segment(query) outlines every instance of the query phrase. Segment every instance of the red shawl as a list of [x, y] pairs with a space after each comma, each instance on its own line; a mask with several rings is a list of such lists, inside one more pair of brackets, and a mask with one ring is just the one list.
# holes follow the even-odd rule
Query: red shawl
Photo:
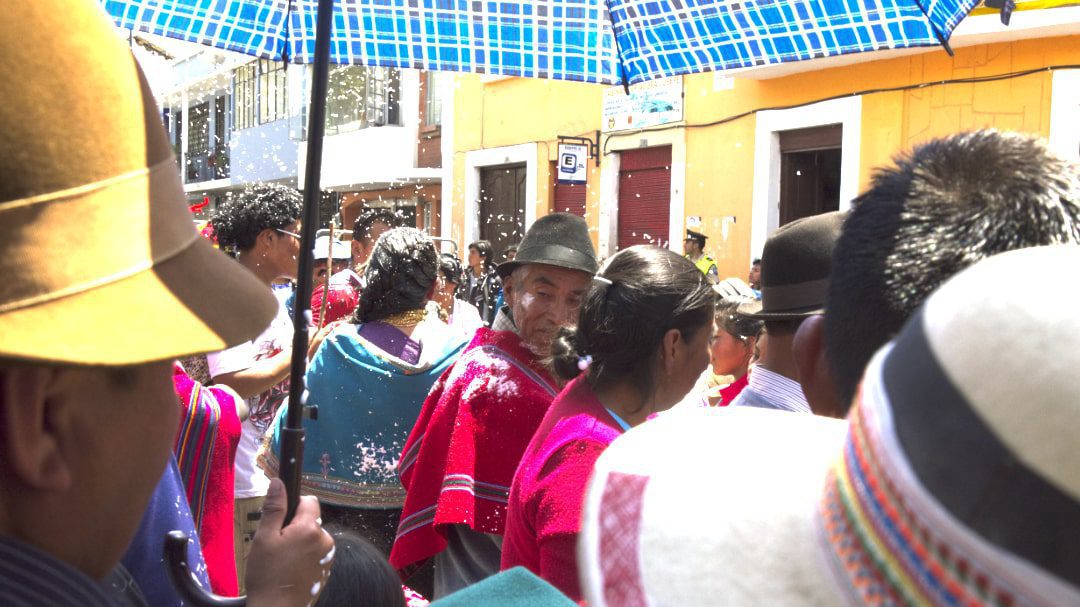
[[188, 499], [198, 532], [208, 576], [214, 593], [225, 596], [237, 596], [238, 588], [234, 549], [233, 516], [234, 461], [241, 430], [236, 404], [229, 393], [213, 387], [205, 387], [188, 376], [181, 365], [175, 363], [173, 380], [182, 415], [174, 448], [185, 486]]
[[445, 525], [463, 524], [480, 533], [503, 534], [509, 490], [517, 465], [558, 390], [554, 380], [515, 333], [481, 328], [456, 363], [434, 385], [404, 447], [399, 466], [399, 475], [407, 493], [398, 533], [389, 561], [405, 576], [446, 548]]

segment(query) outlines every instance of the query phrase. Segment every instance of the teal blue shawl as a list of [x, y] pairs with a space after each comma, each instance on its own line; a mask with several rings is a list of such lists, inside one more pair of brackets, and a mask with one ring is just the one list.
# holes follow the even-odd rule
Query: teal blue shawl
[[[400, 508], [404, 501], [404, 491], [396, 475], [397, 464], [403, 447], [433, 384], [456, 359], [466, 342], [441, 321], [430, 317], [416, 327], [411, 338], [422, 343], [420, 359], [415, 366], [388, 354], [358, 335], [359, 326], [348, 322], [334, 330], [317, 351], [306, 374], [308, 405], [318, 406], [318, 420], [304, 419], [305, 438], [302, 471], [302, 493], [315, 495], [324, 503], [357, 508]], [[280, 452], [280, 437], [287, 408], [283, 406], [279, 410], [261, 460], [268, 473], [277, 475]]]

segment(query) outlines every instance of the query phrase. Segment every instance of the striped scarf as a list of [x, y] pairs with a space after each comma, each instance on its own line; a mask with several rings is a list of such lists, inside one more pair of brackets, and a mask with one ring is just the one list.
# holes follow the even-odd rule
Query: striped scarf
[[196, 527], [201, 528], [204, 511], [206, 492], [215, 442], [214, 438], [221, 418], [221, 411], [219, 403], [212, 393], [198, 382], [191, 382], [188, 394], [178, 393], [183, 408], [182, 415], [174, 449]]

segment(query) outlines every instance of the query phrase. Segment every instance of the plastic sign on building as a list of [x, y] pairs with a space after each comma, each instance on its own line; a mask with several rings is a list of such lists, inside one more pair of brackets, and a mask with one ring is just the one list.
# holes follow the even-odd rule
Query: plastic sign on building
[[631, 86], [627, 95], [622, 86], [614, 86], [604, 90], [603, 103], [602, 129], [606, 132], [634, 129], [676, 122], [683, 120], [682, 78], [677, 76], [649, 81]]
[[589, 157], [588, 145], [572, 143], [559, 143], [558, 148], [558, 165], [557, 180], [558, 184], [585, 184], [587, 179], [587, 161]]

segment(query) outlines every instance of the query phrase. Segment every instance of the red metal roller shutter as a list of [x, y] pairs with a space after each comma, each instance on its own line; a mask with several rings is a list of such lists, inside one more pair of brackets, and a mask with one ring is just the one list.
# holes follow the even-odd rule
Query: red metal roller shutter
[[671, 146], [622, 151], [619, 181], [618, 236], [617, 243], [618, 249], [640, 244], [668, 245], [670, 206], [670, 182]]
[[554, 206], [555, 212], [565, 212], [584, 217], [586, 209], [586, 184], [555, 184]]

